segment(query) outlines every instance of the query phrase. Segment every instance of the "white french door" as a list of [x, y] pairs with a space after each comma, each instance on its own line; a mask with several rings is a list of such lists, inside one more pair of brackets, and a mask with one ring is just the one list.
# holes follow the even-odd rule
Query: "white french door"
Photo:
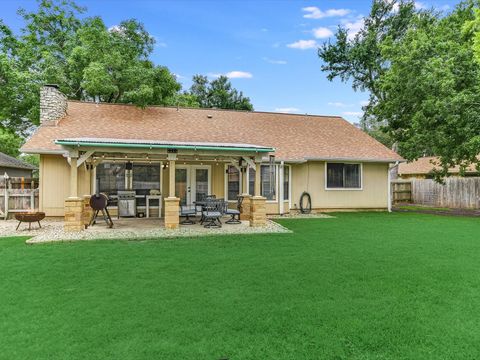
[[180, 205], [189, 205], [198, 199], [211, 193], [211, 169], [210, 165], [178, 165], [175, 170], [175, 194], [180, 200]]

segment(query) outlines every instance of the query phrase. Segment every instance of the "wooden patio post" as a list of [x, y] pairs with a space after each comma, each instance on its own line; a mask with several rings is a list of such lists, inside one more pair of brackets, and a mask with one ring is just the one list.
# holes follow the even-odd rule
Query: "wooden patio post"
[[256, 197], [260, 197], [261, 195], [261, 184], [260, 186], [261, 180], [261, 166], [259, 162], [256, 162], [255, 165], [255, 177], [254, 196]]
[[164, 221], [166, 229], [177, 229], [179, 226], [179, 203], [180, 199], [175, 196], [175, 166], [176, 154], [168, 154], [169, 166], [169, 197], [165, 198], [165, 216]]
[[176, 161], [174, 160], [170, 160], [169, 163], [169, 197], [174, 198], [175, 196], [175, 171]]
[[249, 170], [250, 166], [247, 162], [247, 166], [241, 170], [245, 170], [242, 173], [242, 192], [241, 197], [242, 195], [243, 199], [240, 211], [240, 219], [243, 220], [249, 220], [250, 218], [250, 205], [251, 207], [250, 200], [251, 196], [249, 192]]
[[72, 156], [70, 162], [70, 191], [69, 198], [78, 198], [78, 172], [77, 161], [77, 157]]
[[261, 165], [259, 161], [256, 161], [255, 164], [255, 196], [252, 197], [250, 201], [250, 226], [254, 227], [265, 226], [266, 224], [266, 198], [261, 196], [260, 186], [261, 176]]
[[77, 165], [78, 153], [71, 152], [70, 157], [70, 192], [69, 196], [65, 201], [64, 228], [65, 231], [80, 231], [84, 230], [84, 208], [83, 199], [78, 197], [78, 169]]

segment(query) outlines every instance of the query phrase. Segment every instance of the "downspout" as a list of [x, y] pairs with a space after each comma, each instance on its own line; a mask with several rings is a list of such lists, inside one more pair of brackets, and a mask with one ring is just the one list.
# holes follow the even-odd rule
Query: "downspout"
[[280, 215], [284, 215], [284, 200], [283, 202], [284, 194], [284, 186], [283, 188], [284, 180], [284, 161], [280, 161], [279, 173], [279, 177], [278, 175], [279, 181], [279, 197], [278, 202], [279, 200], [279, 211]]

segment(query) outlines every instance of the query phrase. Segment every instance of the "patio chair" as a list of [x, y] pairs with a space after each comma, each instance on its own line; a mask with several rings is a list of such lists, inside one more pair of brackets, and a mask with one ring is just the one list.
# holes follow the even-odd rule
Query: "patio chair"
[[235, 209], [229, 209], [228, 207], [228, 203], [226, 203], [225, 212], [226, 215], [230, 215], [231, 217], [232, 218], [225, 222], [227, 224], [239, 224], [241, 223], [240, 218], [243, 200], [243, 196], [238, 196], [237, 199], [237, 208]]
[[196, 210], [195, 206], [185, 205], [180, 205], [180, 215], [181, 217], [185, 217], [185, 219], [180, 222], [180, 224], [185, 225], [192, 225], [196, 223], [196, 222], [189, 218], [191, 217], [195, 217], [196, 215]]
[[212, 227], [219, 228], [223, 226], [220, 219], [223, 215], [225, 210], [225, 201], [222, 199], [211, 199], [207, 200], [206, 204], [202, 212], [202, 220], [205, 228], [214, 228]]

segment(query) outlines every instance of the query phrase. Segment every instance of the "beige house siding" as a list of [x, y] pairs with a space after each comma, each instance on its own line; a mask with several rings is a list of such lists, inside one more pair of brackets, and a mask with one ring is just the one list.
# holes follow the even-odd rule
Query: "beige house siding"
[[[387, 209], [388, 175], [388, 164], [382, 163], [362, 163], [362, 190], [325, 190], [325, 162], [307, 162], [309, 163], [291, 165], [291, 199], [292, 209], [298, 209], [298, 202], [303, 191], [309, 192], [312, 198], [312, 208], [320, 210], [375, 209]], [[70, 166], [64, 156], [54, 155], [41, 155], [39, 171], [40, 177], [40, 209], [46, 212], [47, 216], [64, 216], [64, 201], [69, 195]], [[225, 194], [225, 170], [223, 162], [218, 164], [211, 164], [211, 192], [221, 199]], [[84, 166], [80, 166], [78, 174], [79, 195], [91, 194], [93, 190], [90, 184], [90, 172], [86, 170]], [[267, 201], [266, 208], [268, 214], [279, 214], [279, 202]], [[162, 193], [164, 197], [168, 196], [169, 169], [164, 169], [163, 174], [163, 186]], [[284, 200], [284, 213], [289, 213], [289, 202]], [[154, 210], [151, 214], [154, 216], [158, 213]], [[117, 211], [112, 211], [113, 216]]]
[[[64, 200], [69, 196], [70, 182], [70, 166], [67, 161], [67, 159], [60, 155], [40, 155], [40, 162], [39, 170], [40, 182], [40, 196], [39, 194], [40, 209], [45, 212], [47, 216], [64, 216]], [[91, 194], [90, 181], [90, 171], [85, 170], [85, 166], [80, 166], [78, 170], [78, 190], [79, 196], [86, 194]]]
[[346, 209], [386, 209], [388, 205], [388, 164], [384, 163], [362, 163], [362, 190], [325, 190], [325, 162], [308, 162], [308, 163], [292, 165], [292, 208], [297, 209], [302, 192], [306, 191], [311, 194], [312, 202], [312, 208], [321, 210]]

